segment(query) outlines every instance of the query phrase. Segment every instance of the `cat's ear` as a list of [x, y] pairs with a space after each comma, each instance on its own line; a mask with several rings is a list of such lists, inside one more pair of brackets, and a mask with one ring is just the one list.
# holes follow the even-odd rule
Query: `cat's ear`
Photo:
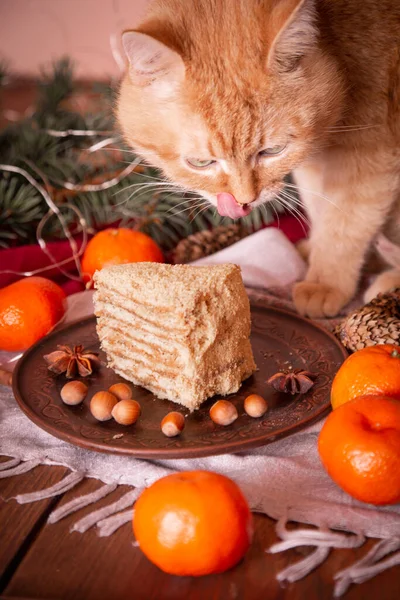
[[317, 30], [315, 22], [316, 15], [315, 10], [315, 0], [275, 0], [275, 4], [271, 14], [270, 25], [270, 46], [267, 65], [271, 67], [275, 64], [282, 71], [291, 71], [295, 70], [299, 63], [301, 58], [305, 55], [315, 46], [317, 39]]
[[130, 65], [130, 76], [133, 83], [139, 86], [144, 87], [157, 82], [162, 83], [164, 87], [167, 86], [173, 87], [183, 79], [185, 70], [183, 61], [179, 54], [151, 36], [137, 31], [128, 31], [123, 33], [122, 38], [122, 44]]

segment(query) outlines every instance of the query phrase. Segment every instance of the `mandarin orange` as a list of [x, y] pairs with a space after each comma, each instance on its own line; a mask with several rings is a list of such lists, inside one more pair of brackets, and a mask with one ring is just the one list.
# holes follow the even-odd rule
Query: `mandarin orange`
[[241, 560], [250, 545], [252, 534], [252, 517], [247, 502], [238, 486], [231, 480], [224, 476], [206, 471], [192, 471], [169, 475], [157, 481], [144, 491], [134, 506], [133, 527], [134, 533], [142, 551], [154, 563], [165, 572], [176, 575], [186, 575], [197, 576], [222, 572], [232, 567]]
[[164, 262], [164, 258], [161, 250], [154, 240], [150, 237], [142, 232], [126, 228], [110, 228], [97, 233], [89, 242], [84, 252], [82, 260], [82, 268], [83, 276], [85, 281], [90, 281], [95, 271], [109, 265], [137, 262]]
[[15, 351], [24, 350], [49, 332], [61, 319], [65, 311], [65, 295], [62, 289], [52, 281], [41, 277], [30, 277], [18, 281], [0, 290], [0, 350]]
[[339, 369], [333, 381], [331, 391], [331, 402], [333, 409], [359, 396], [380, 394], [400, 399], [400, 347], [391, 344], [368, 347], [358, 351], [348, 357]]
[[400, 456], [400, 402], [392, 398], [376, 395], [378, 396], [363, 396], [342, 405], [329, 415], [319, 435], [318, 448], [321, 460], [331, 478], [345, 491], [358, 500], [376, 505], [393, 504], [400, 501], [400, 478], [399, 474]]

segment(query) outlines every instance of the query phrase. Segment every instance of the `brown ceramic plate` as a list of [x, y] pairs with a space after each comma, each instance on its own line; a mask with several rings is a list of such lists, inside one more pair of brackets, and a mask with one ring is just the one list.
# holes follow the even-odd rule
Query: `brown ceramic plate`
[[[287, 311], [265, 306], [265, 301], [257, 300], [252, 305], [252, 346], [258, 370], [230, 400], [237, 406], [239, 417], [229, 428], [215, 425], [209, 417], [208, 411], [216, 398], [208, 400], [198, 411], [187, 416], [184, 432], [178, 438], [166, 438], [160, 430], [160, 421], [170, 410], [177, 410], [187, 415], [188, 411], [174, 403], [157, 399], [143, 388], [135, 387], [134, 396], [141, 404], [142, 416], [134, 426], [124, 427], [113, 421], [102, 423], [95, 421], [89, 410], [89, 402], [92, 395], [123, 379], [105, 367], [88, 379], [89, 393], [83, 404], [74, 408], [62, 404], [59, 393], [66, 380], [63, 374], [57, 377], [48, 371], [42, 356], [55, 349], [58, 344], [81, 344], [98, 352], [99, 348], [94, 317], [76, 322], [52, 333], [29, 349], [20, 360], [14, 372], [13, 385], [15, 396], [21, 408], [33, 422], [56, 437], [85, 448], [98, 451], [127, 454], [143, 458], [174, 458], [195, 457], [237, 452], [263, 445], [301, 429], [322, 417], [330, 409], [329, 395], [332, 378], [348, 353], [332, 335], [309, 321]], [[289, 365], [318, 373], [316, 384], [307, 394], [293, 396], [277, 393], [265, 382], [271, 375]], [[267, 398], [269, 409], [265, 416], [259, 419], [254, 419], [244, 414], [243, 399], [253, 392]], [[105, 360], [103, 352], [99, 355]]]

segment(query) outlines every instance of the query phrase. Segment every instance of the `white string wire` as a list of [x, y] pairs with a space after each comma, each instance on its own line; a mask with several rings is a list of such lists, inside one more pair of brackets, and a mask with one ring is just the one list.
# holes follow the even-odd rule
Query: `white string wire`
[[[20, 174], [40, 193], [49, 208], [48, 212], [40, 221], [37, 228], [36, 235], [39, 246], [48, 257], [52, 263], [52, 265], [31, 271], [19, 272], [11, 270], [1, 270], [0, 274], [12, 274], [23, 277], [33, 275], [44, 272], [50, 269], [57, 268], [67, 277], [73, 280], [81, 281], [81, 269], [80, 256], [83, 253], [87, 243], [87, 223], [79, 209], [71, 204], [66, 205], [61, 208], [66, 208], [75, 212], [82, 230], [83, 238], [82, 243], [79, 249], [76, 242], [67, 226], [64, 218], [60, 209], [54, 202], [47, 190], [41, 185], [24, 169], [11, 165], [0, 164], [0, 170]], [[59, 220], [64, 235], [68, 241], [72, 252], [72, 256], [62, 261], [57, 261], [48, 249], [48, 246], [42, 235], [43, 228], [54, 214]], [[72, 261], [75, 262], [79, 275], [78, 277], [66, 271], [60, 267]]]
[[[16, 173], [22, 176], [36, 189], [46, 202], [49, 210], [42, 218], [37, 227], [36, 236], [39, 246], [49, 259], [52, 264], [33, 270], [21, 272], [9, 269], [1, 270], [0, 274], [10, 274], [23, 277], [27, 277], [58, 268], [61, 273], [72, 280], [82, 281], [82, 274], [80, 258], [86, 248], [88, 235], [88, 228], [86, 220], [77, 207], [72, 204], [65, 204], [59, 207], [54, 202], [49, 192], [24, 169], [12, 165], [0, 164], [0, 170]], [[64, 236], [68, 241], [72, 252], [72, 256], [58, 262], [50, 251], [42, 234], [45, 226], [54, 215], [60, 223]], [[115, 136], [115, 131], [101, 131], [92, 129], [69, 129], [63, 130], [45, 129], [46, 133], [52, 137], [63, 138], [71, 136], [84, 137], [94, 137], [109, 136], [104, 139], [93, 144], [86, 149], [89, 154], [102, 149], [118, 141], [120, 136]], [[69, 182], [56, 182], [65, 189], [80, 192], [95, 192], [108, 189], [116, 185], [124, 178], [133, 172], [142, 159], [137, 157], [133, 162], [128, 165], [120, 174], [99, 184], [76, 184]], [[79, 249], [73, 236], [67, 226], [62, 211], [63, 209], [71, 210], [75, 213], [82, 231], [82, 242]], [[125, 70], [125, 62], [118, 46], [117, 34], [110, 35], [110, 48], [114, 59], [121, 73]], [[17, 121], [24, 115], [12, 110], [1, 112], [9, 121]], [[72, 261], [75, 262], [78, 273], [78, 277], [61, 268]], [[46, 178], [33, 163], [29, 166], [35, 170], [46, 184]]]
[[59, 182], [63, 187], [69, 190], [74, 191], [100, 191], [111, 188], [119, 183], [123, 179], [127, 176], [132, 173], [141, 161], [141, 158], [137, 158], [117, 176], [116, 176], [109, 180], [105, 181], [100, 184], [75, 184], [68, 182]]
[[103, 136], [109, 136], [116, 132], [110, 131], [88, 130], [80, 130], [72, 129], [62, 130], [46, 129], [45, 132], [51, 136], [61, 138], [71, 136], [75, 136], [82, 137], [86, 136], [90, 137]]
[[0, 164], [0, 170], [17, 173], [21, 175], [27, 179], [30, 184], [40, 193], [46, 202], [49, 208], [56, 214], [60, 213], [59, 209], [53, 201], [48, 192], [24, 169], [11, 165]]
[[[58, 207], [54, 202], [48, 191], [41, 185], [26, 170], [12, 165], [0, 164], [0, 170], [20, 174], [39, 192], [49, 207], [49, 211], [42, 218], [37, 227], [36, 236], [39, 246], [48, 257], [52, 264], [35, 270], [20, 272], [7, 269], [0, 271], [0, 274], [11, 274], [23, 277], [35, 275], [56, 268], [65, 276], [71, 280], [82, 281], [82, 274], [80, 258], [86, 248], [88, 235], [88, 228], [87, 223], [83, 215], [75, 205], [69, 203]], [[58, 262], [49, 250], [46, 242], [42, 234], [44, 227], [54, 215], [58, 218], [64, 235], [70, 244], [72, 256]], [[116, 185], [123, 179], [134, 171], [142, 159], [138, 157], [129, 164], [120, 174], [99, 184], [75, 184], [68, 182], [57, 182], [66, 189], [81, 192], [106, 190]], [[61, 211], [65, 209], [71, 210], [75, 213], [82, 231], [82, 242], [79, 249], [75, 240], [67, 226]], [[66, 271], [62, 267], [74, 260], [78, 273], [78, 277]], [[89, 148], [92, 152], [99, 149], [99, 144], [105, 145], [114, 142], [116, 138], [109, 138]], [[45, 182], [45, 176], [38, 170], [34, 164], [29, 164]], [[71, 132], [80, 130], [67, 130]]]

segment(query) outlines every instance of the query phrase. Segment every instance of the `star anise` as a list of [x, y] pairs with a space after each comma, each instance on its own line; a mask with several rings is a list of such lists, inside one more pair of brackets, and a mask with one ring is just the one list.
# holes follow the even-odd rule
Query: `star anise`
[[309, 391], [314, 384], [314, 380], [317, 375], [308, 371], [299, 369], [285, 371], [279, 372], [270, 377], [267, 382], [269, 384], [277, 391], [285, 393], [289, 393], [293, 395], [298, 394], [303, 394]]
[[64, 345], [57, 346], [57, 350], [49, 354], [44, 356], [44, 358], [48, 365], [48, 369], [57, 375], [61, 374], [65, 372], [67, 378], [73, 378], [77, 376], [85, 377], [91, 375], [94, 369], [98, 368], [101, 363], [98, 357], [98, 353], [87, 350], [86, 351], [82, 345], [78, 345], [71, 347]]

